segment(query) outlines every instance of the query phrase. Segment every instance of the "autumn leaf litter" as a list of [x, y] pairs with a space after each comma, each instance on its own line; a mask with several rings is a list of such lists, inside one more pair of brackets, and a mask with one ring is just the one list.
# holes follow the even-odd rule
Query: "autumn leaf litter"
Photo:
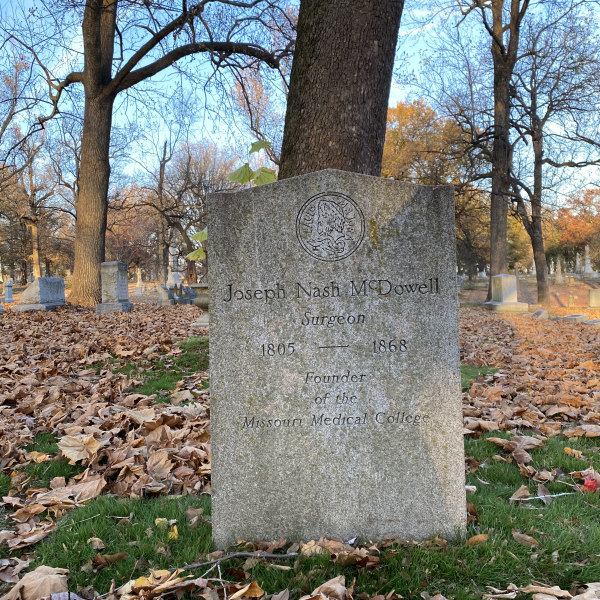
[[[194, 308], [137, 305], [135, 312], [101, 315], [71, 307], [44, 314], [11, 314], [0, 319], [0, 468], [11, 477], [10, 493], [2, 499], [12, 526], [0, 532], [0, 542], [14, 551], [34, 544], [57, 529], [57, 520], [68, 511], [106, 492], [126, 498], [153, 495], [210, 493], [210, 411], [208, 393], [200, 387], [209, 374], [183, 378], [173, 396], [176, 405], [156, 402], [157, 396], [141, 395], [133, 389], [143, 381], [121, 373], [110, 361], [119, 359], [150, 371], [155, 363], [178, 354], [177, 343], [193, 334]], [[554, 479], [556, 472], [532, 468], [529, 450], [541, 448], [550, 435], [600, 437], [600, 345], [596, 330], [563, 323], [536, 321], [514, 315], [495, 315], [479, 310], [461, 311], [461, 361], [470, 365], [499, 367], [498, 373], [477, 379], [463, 395], [464, 434], [477, 437], [485, 432], [504, 431], [510, 438], [490, 437], [486, 441], [497, 445], [500, 453], [493, 458], [514, 463], [524, 477], [537, 483], [537, 494], [525, 486], [515, 491], [509, 502], [553, 501], [545, 485]], [[268, 597], [257, 582], [238, 584], [214, 576], [214, 569], [231, 556], [218, 551], [206, 557], [207, 572], [201, 577], [186, 576], [183, 569], [153, 572], [111, 590], [107, 599], [155, 598], [195, 590], [206, 600], [259, 598], [289, 600], [289, 589]], [[245, 550], [249, 561], [271, 561], [272, 552], [284, 552], [280, 556], [327, 554], [337, 565], [377, 569], [380, 552], [396, 544], [416, 544], [395, 539], [365, 544], [325, 538], [290, 545], [286, 542], [241, 542], [237, 549]], [[1, 600], [66, 597], [68, 570], [41, 566], [26, 574], [31, 559], [0, 559], [0, 582], [16, 584]], [[534, 581], [524, 588], [511, 584], [505, 589], [488, 588], [487, 598], [512, 598], [531, 593], [534, 600], [565, 598], [588, 600], [600, 598], [600, 584], [594, 583], [569, 591]], [[65, 458], [85, 470], [68, 481], [56, 477], [47, 489], [32, 487], [23, 469], [27, 464], [51, 461]], [[339, 576], [321, 585], [299, 600], [352, 600], [355, 586]], [[569, 475], [581, 481], [571, 493], [597, 492], [600, 474], [590, 467]], [[36, 435], [45, 431], [58, 438], [59, 453], [26, 452]], [[101, 554], [105, 544], [98, 537], [87, 540], [98, 552], [95, 562], [101, 566], [120, 557]], [[535, 548], [540, 542], [526, 534], [513, 529], [514, 541]], [[467, 545], [486, 544], [488, 535], [480, 533], [465, 540]], [[466, 472], [476, 472], [480, 463], [467, 456]], [[202, 511], [189, 507], [187, 519], [202, 519]], [[372, 600], [394, 600], [403, 598], [393, 591]], [[469, 501], [469, 522], [477, 520], [477, 508]], [[438, 538], [420, 543], [446, 547], [447, 541]], [[422, 594], [424, 600], [442, 600], [443, 596]], [[170, 536], [177, 536], [176, 525], [167, 523]], [[270, 563], [275, 568], [291, 568]], [[366, 593], [356, 598], [368, 600]]]

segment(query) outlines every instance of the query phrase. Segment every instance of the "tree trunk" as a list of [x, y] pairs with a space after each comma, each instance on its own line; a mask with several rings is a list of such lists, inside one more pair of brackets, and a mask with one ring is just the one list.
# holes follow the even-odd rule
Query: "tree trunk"
[[21, 263], [21, 279], [20, 283], [23, 287], [28, 285], [28, 265], [26, 260], [22, 260]]
[[168, 276], [168, 267], [169, 255], [168, 251], [169, 247], [164, 240], [164, 236], [161, 236], [161, 239], [159, 243], [158, 262], [159, 271], [158, 275], [159, 279], [159, 283], [167, 285], [166, 284]]
[[388, 103], [396, 45], [404, 0], [302, 0], [300, 5], [295, 53], [292, 67], [279, 174], [279, 180], [328, 168], [380, 176], [386, 127]]
[[84, 306], [93, 306], [101, 302], [101, 290], [100, 267], [105, 255], [105, 237], [107, 218], [107, 202], [110, 174], [109, 152], [113, 105], [113, 98], [100, 97], [86, 98], [81, 153], [81, 167], [79, 185], [79, 196], [76, 209], [77, 217], [76, 224], [75, 257], [73, 276], [73, 286], [69, 301]]
[[505, 26], [504, 19], [506, 13], [505, 0], [491, 0], [492, 18], [492, 30], [491, 51], [494, 69], [494, 135], [492, 155], [491, 211], [490, 232], [491, 253], [490, 262], [490, 286], [488, 292], [488, 300], [491, 300], [491, 277], [507, 272], [507, 229], [508, 208], [510, 201], [509, 191], [510, 177], [509, 167], [510, 163], [510, 83], [517, 57], [521, 23], [529, 4], [529, 0], [513, 0], [509, 0], [510, 21]]
[[39, 250], [39, 232], [37, 224], [34, 220], [28, 224], [31, 231], [32, 243], [32, 260], [33, 274], [36, 279], [42, 276], [41, 271], [41, 264]]
[[534, 190], [531, 202], [532, 220], [531, 234], [530, 234], [536, 267], [536, 274], [538, 297], [538, 303], [546, 307], [550, 307], [550, 296], [547, 263], [545, 253], [542, 226], [542, 212], [543, 174], [542, 170], [543, 160], [543, 129], [542, 124], [537, 114], [537, 97], [534, 95], [532, 103], [533, 130], [532, 139], [532, 144], [534, 152]]
[[51, 260], [47, 258], [45, 260], [45, 265], [46, 275], [47, 277], [51, 277], [52, 276], [51, 273], [52, 272], [51, 267]]
[[495, 105], [494, 116], [494, 135], [491, 192], [491, 204], [490, 239], [491, 247], [490, 270], [492, 276], [507, 273], [507, 223], [509, 199], [506, 194], [509, 180], [509, 118], [510, 114], [509, 97], [509, 90], [510, 74], [504, 72], [504, 69], [498, 69], [494, 79], [494, 101]]

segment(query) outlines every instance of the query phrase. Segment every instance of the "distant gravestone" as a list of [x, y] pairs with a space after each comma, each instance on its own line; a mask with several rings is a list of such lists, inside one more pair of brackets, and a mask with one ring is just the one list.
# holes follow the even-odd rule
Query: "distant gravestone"
[[161, 306], [174, 305], [175, 303], [174, 299], [173, 294], [163, 283], [157, 288], [158, 294], [158, 305]]
[[4, 283], [4, 302], [7, 303], [11, 303], [14, 301], [13, 298], [13, 284], [12, 280]]
[[600, 308], [600, 289], [593, 289], [589, 290], [589, 307], [592, 308]]
[[134, 293], [135, 296], [143, 296], [142, 276], [142, 272], [139, 266], [136, 270], [136, 285]]
[[128, 281], [128, 270], [127, 265], [119, 261], [110, 261], [101, 264], [102, 294], [102, 303], [96, 306], [96, 313], [103, 314], [114, 312], [130, 312], [133, 308], [133, 304], [129, 302]]
[[558, 257], [557, 260], [556, 269], [555, 280], [555, 284], [563, 284], [565, 283], [564, 278], [562, 272], [562, 265], [560, 257]]
[[29, 284], [25, 290], [21, 293], [18, 305], [11, 309], [16, 312], [33, 311], [49, 311], [54, 310], [57, 306], [61, 306], [65, 304], [65, 292], [64, 279], [60, 278], [55, 278], [39, 277]]
[[494, 311], [501, 312], [524, 312], [528, 311], [528, 303], [517, 302], [517, 283], [515, 275], [504, 274], [492, 276], [492, 300], [484, 303], [484, 306]]
[[580, 314], [576, 314], [572, 315], [569, 315], [562, 317], [562, 320], [566, 322], [575, 323], [580, 323], [585, 322], [589, 320], [589, 316], [588, 315]]
[[198, 317], [196, 321], [191, 324], [191, 327], [198, 328], [204, 328], [209, 326], [209, 307], [208, 284], [204, 283], [196, 283], [191, 286], [197, 295], [194, 299], [194, 304], [202, 309], [202, 314]]
[[355, 536], [374, 540], [389, 537], [424, 539], [436, 534], [453, 537], [465, 529], [464, 459], [459, 366], [453, 188], [428, 187], [333, 170], [326, 170], [247, 190], [209, 196], [211, 353], [211, 402], [213, 537], [219, 549], [239, 540], [317, 539], [321, 536], [349, 539]]
[[539, 309], [533, 313], [532, 312], [531, 317], [536, 320], [548, 320], [549, 316], [549, 314], [547, 310], [543, 309]]

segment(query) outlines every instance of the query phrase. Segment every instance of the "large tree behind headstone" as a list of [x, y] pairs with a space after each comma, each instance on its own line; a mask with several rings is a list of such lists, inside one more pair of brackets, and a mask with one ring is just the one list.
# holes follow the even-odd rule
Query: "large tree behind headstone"
[[[27, 19], [27, 26], [19, 26], [18, 18], [2, 26], [14, 28], [14, 38], [29, 50], [46, 76], [54, 109], [52, 116], [59, 111], [61, 98], [67, 88], [75, 84], [83, 85], [85, 101], [77, 209], [75, 257], [71, 303], [91, 306], [100, 302], [100, 264], [104, 260], [110, 168], [109, 151], [114, 104], [117, 97], [192, 55], [205, 55], [209, 66], [204, 79], [205, 85], [211, 65], [216, 73], [222, 69], [243, 69], [261, 61], [276, 69], [282, 57], [290, 54], [294, 44], [288, 34], [291, 29], [283, 0], [203, 0], [196, 2], [173, 0], [154, 2], [134, 0], [40, 0], [34, 10], [36, 18]], [[49, 65], [54, 61], [56, 69], [63, 72], [71, 58], [74, 70], [63, 78], [55, 75]], [[188, 71], [200, 81], [203, 72], [197, 65]], [[146, 89], [145, 101], [157, 101], [151, 92]], [[21, 24], [28, 13], [24, 4]], [[276, 41], [282, 41], [280, 48], [275, 45]], [[81, 52], [72, 51], [81, 45]], [[272, 35], [277, 28], [280, 35]]]
[[297, 30], [296, 46], [292, 68], [279, 175], [279, 180], [327, 168], [331, 168], [379, 176], [385, 137], [388, 102], [397, 40], [404, 0], [301, 0]]

